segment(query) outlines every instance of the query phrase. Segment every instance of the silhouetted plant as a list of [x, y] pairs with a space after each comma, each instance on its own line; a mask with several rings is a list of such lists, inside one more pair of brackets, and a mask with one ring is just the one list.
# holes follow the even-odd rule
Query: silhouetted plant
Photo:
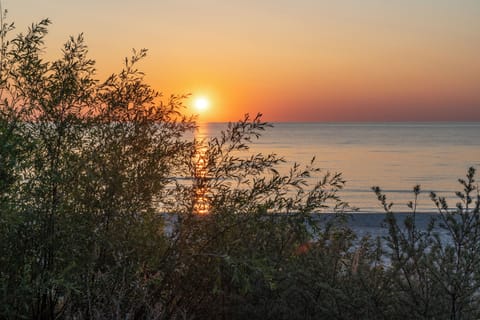
[[[299, 247], [319, 234], [318, 222], [311, 215], [325, 208], [332, 201], [331, 210], [336, 210], [340, 213], [348, 206], [338, 198], [337, 192], [344, 186], [341, 176], [327, 174], [308, 192], [303, 189], [308, 185], [306, 179], [319, 171], [312, 163], [303, 169], [297, 164], [286, 174], [279, 173], [277, 168], [284, 160], [274, 154], [249, 154], [249, 141], [258, 137], [268, 124], [261, 121], [260, 115], [251, 120], [247, 116], [244, 120], [232, 124], [219, 136], [206, 141], [196, 141], [190, 155], [185, 160], [185, 166], [193, 180], [192, 185], [177, 183], [178, 195], [183, 194], [185, 198], [178, 198], [172, 211], [176, 213], [169, 260], [170, 271], [162, 286], [174, 288], [166, 293], [172, 317], [179, 310], [202, 317], [238, 316], [238, 303], [246, 303], [245, 298], [278, 286], [284, 279], [282, 268], [287, 265]], [[202, 196], [208, 204], [208, 214], [198, 215], [195, 205], [198, 187], [204, 190]], [[198, 160], [204, 166], [198, 176]], [[200, 157], [196, 156], [199, 149], [202, 153]]]
[[150, 271], [150, 263], [162, 249], [163, 221], [158, 214], [158, 204], [175, 168], [178, 153], [190, 145], [180, 137], [194, 125], [179, 113], [181, 97], [173, 97], [166, 103], [160, 102], [158, 94], [143, 83], [141, 74], [133, 65], [146, 54], [143, 50], [126, 60], [125, 70], [101, 83], [94, 79], [94, 61], [87, 58], [87, 50], [81, 35], [68, 41], [59, 60], [52, 62], [42, 61], [43, 41], [50, 20], [44, 20], [31, 26], [26, 34], [7, 39], [14, 25], [2, 25], [1, 114], [1, 200], [2, 260], [0, 272], [2, 295], [0, 315], [6, 318], [26, 317], [52, 319], [63, 315], [92, 317], [132, 313], [145, 294], [140, 270]]
[[404, 219], [403, 227], [398, 224], [396, 216], [391, 212], [391, 204], [387, 203], [386, 198], [378, 187], [373, 188], [387, 213], [386, 223], [390, 234], [385, 238], [388, 249], [388, 257], [391, 264], [392, 279], [395, 279], [397, 295], [400, 303], [409, 309], [409, 315], [413, 318], [426, 318], [473, 319], [478, 317], [479, 307], [479, 292], [480, 287], [477, 267], [480, 259], [479, 234], [480, 230], [479, 217], [479, 200], [478, 189], [474, 181], [475, 168], [469, 168], [466, 180], [459, 179], [464, 191], [455, 193], [459, 199], [455, 209], [450, 209], [444, 197], [438, 197], [433, 191], [430, 196], [439, 212], [438, 217], [433, 218], [425, 230], [419, 230], [416, 226], [415, 216], [417, 198], [420, 192], [420, 186], [414, 187], [414, 194], [415, 200], [407, 205], [412, 209], [412, 214]]
[[[269, 125], [261, 121], [260, 116], [231, 124], [220, 137], [205, 141], [187, 141], [182, 135], [193, 128], [194, 122], [181, 115], [182, 96], [172, 96], [167, 103], [161, 102], [159, 94], [143, 82], [143, 75], [135, 66], [147, 53], [143, 49], [126, 60], [124, 70], [102, 82], [95, 79], [94, 61], [89, 59], [82, 35], [71, 39], [64, 45], [62, 57], [53, 63], [42, 59], [43, 43], [50, 20], [44, 20], [31, 26], [26, 34], [8, 38], [14, 25], [2, 24], [1, 87], [1, 201], [1, 262], [0, 272], [2, 296], [0, 313], [3, 318], [27, 317], [42, 319], [65, 318], [171, 318], [193, 315], [201, 317], [232, 316], [243, 297], [269, 291], [285, 281], [282, 266], [288, 264], [302, 245], [319, 236], [322, 232], [312, 214], [330, 207], [340, 212], [348, 208], [337, 195], [344, 182], [339, 174], [327, 174], [307, 192], [307, 180], [320, 171], [313, 163], [304, 168], [296, 164], [288, 174], [279, 174], [277, 166], [285, 161], [276, 155], [246, 155], [250, 143]], [[200, 187], [209, 213], [199, 217], [196, 207]], [[196, 153], [204, 147], [205, 172], [199, 174]], [[184, 177], [181, 184], [175, 177]]]

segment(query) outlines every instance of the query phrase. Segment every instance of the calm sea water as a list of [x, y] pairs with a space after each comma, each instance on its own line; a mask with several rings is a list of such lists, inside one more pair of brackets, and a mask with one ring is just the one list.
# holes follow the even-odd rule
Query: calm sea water
[[[371, 186], [379, 186], [387, 193], [387, 198], [395, 203], [394, 210], [401, 212], [409, 211], [405, 203], [413, 199], [411, 191], [414, 185], [419, 184], [424, 192], [420, 195], [419, 210], [426, 212], [435, 212], [434, 206], [429, 197], [429, 191], [435, 191], [438, 195], [448, 197], [453, 208], [456, 201], [454, 192], [461, 189], [457, 179], [464, 177], [468, 168], [472, 166], [480, 170], [480, 123], [274, 123], [274, 127], [267, 130], [252, 146], [253, 152], [274, 153], [284, 156], [287, 162], [283, 169], [295, 162], [307, 164], [315, 155], [317, 164], [326, 171], [341, 172], [348, 183], [341, 194], [344, 200], [364, 212], [382, 212], [375, 195], [371, 190]], [[211, 137], [216, 135], [227, 126], [223, 123], [202, 124], [198, 134]]]

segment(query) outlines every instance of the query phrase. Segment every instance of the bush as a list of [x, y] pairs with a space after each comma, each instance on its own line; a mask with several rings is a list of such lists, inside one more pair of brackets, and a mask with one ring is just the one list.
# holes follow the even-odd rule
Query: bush
[[479, 318], [480, 304], [479, 295], [480, 291], [479, 272], [478, 265], [480, 261], [480, 199], [477, 186], [474, 179], [475, 169], [470, 167], [465, 179], [459, 179], [463, 191], [455, 193], [459, 200], [455, 209], [450, 209], [444, 197], [438, 197], [433, 191], [430, 196], [438, 211], [438, 216], [433, 218], [426, 230], [419, 230], [416, 225], [416, 208], [417, 198], [420, 193], [420, 186], [414, 187], [414, 200], [408, 204], [413, 213], [404, 222], [403, 226], [399, 224], [391, 210], [392, 204], [388, 204], [385, 197], [378, 187], [374, 189], [387, 213], [386, 223], [389, 230], [389, 236], [384, 240], [389, 249], [387, 253], [389, 261], [391, 262], [390, 271], [395, 282], [393, 289], [396, 293], [398, 303], [402, 305], [412, 318], [427, 318], [474, 319]]
[[[25, 35], [9, 37], [14, 25], [2, 25], [1, 74], [1, 193], [0, 240], [1, 317], [6, 318], [123, 318], [232, 317], [243, 313], [238, 307], [252, 296], [270, 292], [284, 281], [283, 269], [296, 255], [298, 248], [321, 232], [311, 214], [328, 207], [330, 200], [334, 210], [343, 211], [347, 206], [336, 195], [344, 183], [340, 175], [327, 174], [307, 192], [306, 179], [320, 170], [312, 163], [304, 169], [296, 164], [288, 174], [280, 174], [276, 169], [284, 160], [276, 155], [246, 155], [249, 142], [268, 126], [259, 116], [231, 124], [220, 137], [205, 141], [188, 141], [183, 135], [195, 127], [194, 121], [181, 115], [183, 96], [173, 96], [164, 104], [159, 94], [143, 82], [143, 74], [135, 67], [147, 52], [141, 50], [125, 61], [124, 70], [102, 82], [95, 79], [94, 61], [89, 59], [82, 35], [71, 39], [64, 45], [62, 58], [52, 62], [42, 60], [42, 51], [49, 20], [44, 20], [31, 26]], [[208, 206], [208, 215], [199, 216], [198, 201]], [[203, 174], [198, 172], [199, 161], [203, 161]]]

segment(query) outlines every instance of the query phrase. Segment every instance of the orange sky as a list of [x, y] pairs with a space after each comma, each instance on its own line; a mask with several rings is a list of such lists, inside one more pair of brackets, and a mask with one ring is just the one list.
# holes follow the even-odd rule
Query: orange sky
[[53, 57], [59, 54], [60, 46], [69, 36], [84, 32], [92, 58], [96, 59], [100, 79], [120, 69], [123, 57], [129, 55], [132, 48], [149, 48], [149, 56], [141, 65], [147, 76], [147, 81], [164, 93], [192, 93], [193, 97], [201, 95], [211, 99], [210, 109], [199, 117], [201, 121], [235, 121], [245, 113], [263, 112], [268, 121], [480, 121], [480, 0], [405, 0], [401, 1], [367, 0], [318, 1], [310, 0], [253, 0], [235, 1], [213, 0], [145, 0], [129, 1], [2, 0], [2, 5], [9, 10], [9, 18], [16, 22], [19, 32], [32, 22], [48, 16], [53, 21], [47, 41], [47, 56]]

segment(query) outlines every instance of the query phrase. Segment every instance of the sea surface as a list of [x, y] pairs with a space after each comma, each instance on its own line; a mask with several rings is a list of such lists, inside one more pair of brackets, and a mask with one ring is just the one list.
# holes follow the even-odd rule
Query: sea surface
[[[273, 123], [273, 127], [266, 130], [259, 139], [252, 144], [251, 152], [274, 153], [284, 156], [287, 161], [280, 170], [285, 170], [294, 163], [306, 164], [315, 156], [317, 165], [325, 171], [341, 172], [347, 182], [345, 188], [341, 193], [342, 198], [351, 205], [359, 209], [359, 213], [379, 213], [383, 212], [375, 195], [371, 190], [372, 186], [380, 186], [387, 196], [387, 200], [395, 202], [393, 209], [397, 212], [408, 212], [407, 202], [413, 199], [412, 188], [419, 183], [422, 191], [419, 198], [418, 212], [435, 213], [436, 209], [429, 197], [430, 191], [434, 191], [440, 196], [445, 196], [453, 208], [457, 202], [455, 191], [462, 190], [457, 178], [463, 178], [470, 166], [480, 169], [480, 123], [408, 123]], [[221, 130], [226, 129], [227, 123], [207, 123], [200, 125], [197, 135], [204, 137], [218, 136]]]

